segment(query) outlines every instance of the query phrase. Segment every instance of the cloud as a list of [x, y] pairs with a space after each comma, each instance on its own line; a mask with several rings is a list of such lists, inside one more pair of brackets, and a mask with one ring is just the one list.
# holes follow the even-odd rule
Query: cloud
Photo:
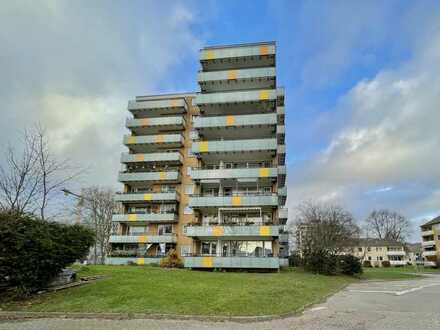
[[52, 148], [61, 157], [67, 157], [75, 163], [88, 168], [82, 184], [99, 184], [118, 187], [117, 178], [125, 118], [130, 115], [126, 109], [127, 101], [135, 96], [162, 91], [163, 86], [176, 79], [171, 73], [174, 68], [188, 59], [195, 59], [201, 42], [193, 30], [197, 22], [194, 15], [198, 13], [191, 3], [176, 1], [115, 3], [80, 1], [55, 1], [25, 2], [16, 1], [3, 4], [0, 16], [0, 42], [2, 49], [0, 56], [0, 96], [2, 100], [2, 120], [0, 126], [0, 140], [15, 142], [22, 130], [36, 122], [42, 123], [48, 130]]
[[[309, 159], [290, 168], [289, 202], [292, 207], [301, 200], [312, 199], [339, 202], [354, 210], [357, 215], [361, 218], [374, 208], [389, 207], [401, 212], [410, 218], [439, 211], [440, 171], [440, 137], [438, 126], [440, 119], [440, 56], [440, 29], [439, 24], [440, 14], [438, 11], [424, 17], [428, 20], [414, 36], [411, 59], [397, 66], [390, 68], [384, 68], [372, 78], [359, 81], [349, 92], [342, 96], [331, 114], [333, 119], [326, 115], [326, 121], [335, 128], [332, 137], [326, 146]], [[374, 190], [376, 194], [365, 194]], [[419, 235], [415, 232], [415, 239]]]

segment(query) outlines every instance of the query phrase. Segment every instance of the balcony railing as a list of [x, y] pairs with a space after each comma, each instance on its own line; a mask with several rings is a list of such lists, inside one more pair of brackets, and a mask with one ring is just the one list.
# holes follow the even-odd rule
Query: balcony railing
[[118, 265], [135, 264], [139, 265], [154, 264], [158, 264], [162, 258], [158, 257], [107, 257], [105, 260], [105, 264], [112, 265]]
[[168, 110], [168, 112], [174, 112], [177, 110], [180, 112], [184, 112], [187, 108], [185, 100], [182, 97], [181, 99], [155, 100], [138, 101], [134, 100], [128, 102], [128, 110], [134, 113], [136, 112], [147, 111]]
[[164, 223], [177, 222], [178, 220], [177, 214], [173, 213], [130, 213], [128, 214], [115, 214], [111, 217], [113, 222], [136, 222], [155, 223], [159, 223], [163, 222]]
[[405, 256], [406, 254], [406, 252], [404, 251], [387, 251], [387, 255], [390, 256]]
[[264, 178], [269, 177], [273, 178], [277, 177], [278, 172], [276, 168], [263, 168], [251, 168], [215, 169], [206, 169], [192, 168], [191, 173], [192, 180], [213, 179], [218, 179], [251, 178]]
[[265, 194], [259, 195], [253, 194], [255, 195], [241, 196], [202, 196], [192, 195], [189, 199], [189, 206], [196, 208], [203, 207], [222, 207], [245, 206], [278, 206], [278, 194]]
[[279, 269], [279, 257], [228, 257], [206, 256], [191, 256], [189, 257], [184, 257], [184, 266], [187, 268], [225, 268], [258, 269]]
[[269, 113], [267, 114], [236, 115], [221, 116], [207, 117], [200, 116], [194, 117], [194, 128], [201, 129], [205, 128], [226, 127], [236, 127], [276, 125], [277, 123], [277, 117], [275, 113]]
[[422, 241], [422, 246], [435, 246], [435, 240], [430, 240], [428, 241]]
[[198, 93], [195, 100], [196, 105], [200, 106], [207, 105], [218, 105], [236, 103], [264, 102], [275, 102], [277, 98], [277, 91], [274, 89], [264, 89], [260, 90], [240, 91], [223, 92], [211, 93], [206, 94], [202, 93]]
[[122, 153], [121, 158], [121, 163], [130, 163], [151, 162], [158, 163], [162, 162], [177, 163], [182, 163], [183, 159], [182, 155], [178, 152], [162, 152], [160, 153], [147, 153], [143, 154], [143, 153], [136, 154]]
[[434, 234], [433, 230], [425, 230], [421, 232], [422, 236], [430, 236], [434, 235]]
[[115, 201], [120, 202], [133, 202], [164, 201], [179, 201], [180, 197], [178, 192], [155, 193], [149, 192], [140, 192], [136, 193], [117, 193], [115, 196]]
[[177, 144], [182, 145], [184, 141], [183, 136], [179, 134], [165, 134], [161, 135], [146, 135], [136, 136], [128, 135], [124, 136], [123, 141], [124, 145], [129, 146], [139, 144], [166, 144], [164, 143]]
[[118, 178], [119, 182], [127, 183], [131, 182], [135, 182], [150, 181], [155, 182], [159, 181], [160, 182], [165, 181], [172, 182], [176, 182], [180, 181], [180, 174], [178, 170], [174, 171], [142, 172], [120, 172]]
[[197, 154], [201, 153], [218, 152], [238, 152], [269, 151], [277, 151], [277, 139], [249, 139], [247, 140], [232, 140], [212, 141], [208, 141], [196, 142], [192, 144], [192, 152]]
[[390, 265], [395, 266], [404, 266], [408, 263], [404, 260], [390, 260]]
[[200, 61], [213, 61], [221, 59], [230, 59], [251, 58], [257, 58], [267, 56], [275, 56], [275, 44], [271, 43], [260, 43], [262, 44], [243, 45], [239, 45], [216, 47], [211, 47], [202, 49], [200, 55]]
[[433, 250], [434, 251], [424, 251], [422, 252], [422, 256], [435, 256], [437, 255], [437, 251]]
[[275, 237], [279, 235], [279, 226], [273, 225], [256, 225], [234, 226], [219, 224], [212, 226], [206, 226], [204, 225], [200, 226], [190, 225], [185, 228], [185, 234], [190, 237]]
[[140, 235], [141, 234], [136, 235], [132, 234], [134, 235], [112, 235], [110, 236], [109, 243], [176, 243], [176, 238], [175, 234], [161, 235], [146, 235], [148, 234]]

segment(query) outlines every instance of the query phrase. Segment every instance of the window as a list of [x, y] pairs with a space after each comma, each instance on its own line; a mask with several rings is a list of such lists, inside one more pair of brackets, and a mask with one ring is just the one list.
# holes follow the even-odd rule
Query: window
[[371, 261], [372, 259], [371, 255], [370, 257], [369, 255], [368, 260]]
[[216, 255], [217, 242], [202, 242], [201, 245], [201, 254], [204, 255]]
[[159, 225], [158, 228], [158, 235], [167, 235], [172, 234], [172, 225], [170, 224], [166, 224], [162, 225]]
[[362, 247], [359, 247], [358, 250], [358, 252], [362, 252], [363, 251]]
[[370, 246], [369, 248], [368, 246], [367, 251], [370, 252], [371, 250]]
[[194, 194], [194, 185], [192, 184], [185, 184], [184, 188], [185, 192], [185, 194], [189, 195]]
[[181, 254], [182, 256], [186, 256], [191, 254], [191, 246], [189, 245], [183, 245], [185, 246], [181, 246]]

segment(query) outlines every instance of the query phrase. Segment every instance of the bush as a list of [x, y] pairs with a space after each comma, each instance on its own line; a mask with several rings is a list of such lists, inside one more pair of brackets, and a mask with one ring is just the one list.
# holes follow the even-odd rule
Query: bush
[[94, 234], [91, 230], [80, 225], [66, 225], [53, 222], [46, 222], [27, 215], [15, 215], [8, 213], [0, 213], [0, 286], [15, 288], [20, 294], [27, 294], [46, 287], [49, 282], [58, 275], [63, 268], [79, 259], [85, 257], [94, 241]]
[[294, 252], [293, 254], [288, 257], [288, 262], [290, 267], [298, 267], [303, 265], [303, 261], [301, 257], [298, 253]]
[[386, 260], [381, 262], [382, 267], [383, 267], [387, 268], [391, 266], [390, 262]]
[[160, 262], [160, 267], [169, 268], [183, 268], [184, 265], [183, 262], [174, 249], [170, 249], [167, 254]]
[[371, 263], [371, 261], [367, 260], [366, 259], [363, 263], [363, 267], [369, 267], [367, 268], [373, 267]]
[[361, 274], [363, 270], [362, 271], [362, 266], [360, 260], [356, 257], [352, 255], [343, 255], [338, 257], [338, 269], [340, 273], [351, 276], [357, 274]]
[[327, 275], [332, 275], [337, 273], [337, 257], [325, 251], [319, 251], [311, 253], [304, 255], [303, 261], [303, 265], [305, 270]]

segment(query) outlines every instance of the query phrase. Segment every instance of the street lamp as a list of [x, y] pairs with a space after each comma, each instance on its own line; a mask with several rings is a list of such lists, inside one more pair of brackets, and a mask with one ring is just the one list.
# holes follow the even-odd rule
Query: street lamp
[[76, 223], [79, 224], [81, 223], [81, 209], [84, 203], [84, 200], [91, 201], [91, 200], [79, 194], [77, 194], [65, 188], [61, 189], [61, 190], [64, 194], [66, 196], [70, 195], [74, 197], [79, 200], [78, 205], [80, 209], [80, 210], [77, 215], [77, 218]]

